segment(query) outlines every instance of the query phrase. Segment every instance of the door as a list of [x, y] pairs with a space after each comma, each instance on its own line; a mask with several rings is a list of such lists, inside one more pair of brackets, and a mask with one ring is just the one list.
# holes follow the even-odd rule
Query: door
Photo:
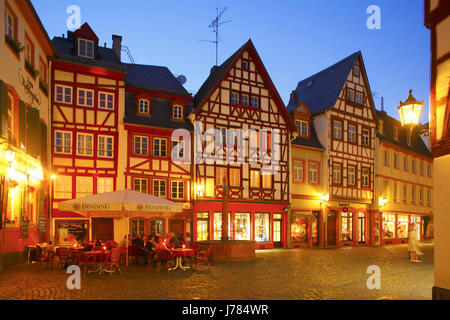
[[366, 238], [365, 234], [366, 230], [366, 223], [365, 214], [363, 213], [359, 213], [358, 216], [358, 243], [361, 244], [365, 244], [366, 242]]
[[114, 224], [113, 219], [100, 218], [98, 219], [94, 219], [92, 220], [93, 228], [93, 238], [97, 240], [102, 240], [100, 241], [104, 242], [111, 240], [114, 240]]
[[180, 234], [184, 233], [184, 220], [170, 220], [169, 224], [169, 228], [170, 232], [174, 232], [176, 237], [180, 236]]
[[330, 211], [328, 212], [327, 221], [327, 245], [336, 245], [336, 211]]
[[273, 227], [273, 237], [274, 247], [282, 247], [282, 221], [281, 214], [274, 214]]

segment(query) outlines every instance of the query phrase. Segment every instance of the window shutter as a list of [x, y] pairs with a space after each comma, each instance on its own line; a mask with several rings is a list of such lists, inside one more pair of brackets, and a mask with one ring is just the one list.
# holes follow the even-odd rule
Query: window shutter
[[7, 97], [8, 93], [7, 92], [7, 87], [5, 83], [1, 80], [0, 81], [0, 136], [6, 139], [8, 138], [8, 114]]
[[41, 128], [39, 116], [39, 110], [31, 107], [27, 108], [27, 153], [31, 155], [36, 157], [40, 156], [41, 146]]
[[47, 145], [47, 125], [43, 122], [41, 120], [40, 124], [41, 128], [41, 163], [45, 166], [47, 166], [48, 162], [48, 155], [47, 150], [48, 152]]
[[25, 104], [21, 99], [19, 102], [19, 148], [23, 147], [21, 146], [26, 146], [26, 138], [25, 140], [26, 134], [25, 136], [26, 130], [25, 132], [26, 124], [26, 119], [25, 117], [26, 113], [26, 109]]

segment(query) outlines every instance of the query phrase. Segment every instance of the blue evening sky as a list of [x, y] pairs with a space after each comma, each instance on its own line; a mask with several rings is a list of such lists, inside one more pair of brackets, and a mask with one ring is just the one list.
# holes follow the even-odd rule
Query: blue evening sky
[[[188, 91], [195, 93], [206, 79], [211, 68], [215, 63], [215, 49], [214, 44], [198, 40], [215, 40], [214, 33], [208, 27], [215, 16], [216, 8], [229, 7], [222, 18], [233, 21], [224, 25], [221, 31], [221, 41], [219, 49], [219, 65], [251, 38], [284, 102], [288, 102], [291, 91], [295, 89], [299, 81], [327, 67], [359, 50], [362, 52], [376, 106], [379, 110], [382, 95], [385, 102], [385, 108], [391, 116], [398, 118], [396, 106], [407, 98], [409, 89], [413, 89], [415, 97], [419, 100], [426, 99], [421, 121], [428, 122], [429, 69], [430, 59], [429, 32], [423, 25], [423, 0], [205, 0], [58, 0], [32, 0], [35, 7], [50, 37], [59, 36], [67, 32], [66, 21], [69, 15], [65, 12], [69, 5], [78, 5], [81, 9], [81, 23], [88, 22], [99, 38], [102, 46], [106, 41], [109, 48], [112, 44], [111, 34], [123, 35], [123, 45], [128, 46], [136, 63], [167, 66], [175, 75], [184, 74], [188, 80], [185, 86]], [[381, 30], [369, 30], [365, 24], [369, 16], [366, 12], [369, 5], [378, 5], [381, 9]], [[123, 56], [123, 61], [128, 62], [127, 56]]]

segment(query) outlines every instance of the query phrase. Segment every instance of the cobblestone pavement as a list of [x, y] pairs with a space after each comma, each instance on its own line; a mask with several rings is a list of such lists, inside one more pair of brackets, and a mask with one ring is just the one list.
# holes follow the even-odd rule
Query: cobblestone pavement
[[[431, 299], [431, 289], [433, 285], [433, 245], [425, 245], [423, 249], [422, 263], [408, 262], [407, 245], [395, 245], [380, 248], [364, 247], [357, 248], [270, 250], [257, 252], [257, 260], [251, 263], [213, 264], [209, 273], [206, 266], [200, 266], [198, 271], [190, 271], [156, 272], [154, 267], [150, 267], [130, 265], [122, 275], [102, 276], [92, 273], [82, 277], [80, 290], [67, 290], [66, 281], [69, 275], [60, 267], [48, 268], [44, 265], [24, 264], [11, 267], [0, 274], [0, 299], [120, 299], [124, 300], [139, 299], [218, 299], [222, 300], [247, 299], [281, 299], [285, 300], [312, 299], [376, 299], [384, 297], [392, 299]], [[369, 276], [366, 272], [369, 265], [378, 265], [381, 269], [381, 290], [367, 290], [366, 282]]]

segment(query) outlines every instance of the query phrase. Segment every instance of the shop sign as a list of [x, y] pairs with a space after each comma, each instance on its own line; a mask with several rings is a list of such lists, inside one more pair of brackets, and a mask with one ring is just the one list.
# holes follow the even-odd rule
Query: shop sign
[[38, 232], [42, 234], [45, 234], [47, 230], [47, 218], [44, 216], [40, 216], [38, 222]]

